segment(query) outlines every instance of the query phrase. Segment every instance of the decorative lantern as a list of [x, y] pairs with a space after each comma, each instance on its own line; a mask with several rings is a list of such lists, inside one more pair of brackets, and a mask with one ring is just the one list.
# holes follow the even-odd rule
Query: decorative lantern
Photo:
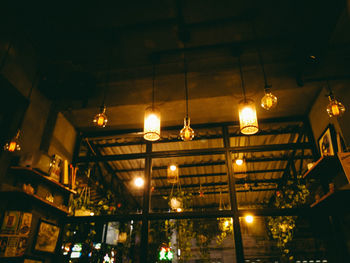
[[20, 134], [20, 130], [18, 130], [16, 136], [12, 138], [9, 142], [5, 144], [4, 149], [6, 151], [11, 152], [20, 151], [21, 149], [18, 139]]
[[277, 104], [277, 97], [270, 92], [270, 91], [265, 88], [265, 94], [263, 98], [261, 100], [261, 105], [265, 110], [269, 110], [275, 108]]
[[194, 131], [190, 126], [190, 118], [186, 116], [184, 119], [184, 126], [181, 130], [180, 132], [180, 136], [183, 141], [189, 141], [193, 139], [194, 137]]
[[247, 167], [246, 162], [242, 159], [236, 159], [234, 163], [233, 162], [233, 166], [234, 174], [235, 178], [244, 178], [248, 175], [246, 173], [247, 171]]
[[245, 99], [240, 102], [239, 107], [239, 111], [240, 129], [241, 133], [247, 135], [251, 135], [256, 133], [259, 131], [258, 127], [258, 123], [255, 105], [253, 100]]
[[173, 164], [169, 166], [168, 165], [167, 172], [167, 181], [172, 184], [174, 184], [178, 183], [179, 179], [179, 171], [177, 165]]
[[95, 125], [95, 126], [103, 128], [104, 127], [105, 127], [108, 121], [108, 119], [105, 112], [106, 112], [106, 108], [105, 106], [101, 106], [100, 111], [100, 113], [99, 113], [94, 117], [93, 122]]
[[328, 96], [329, 98], [329, 103], [327, 107], [327, 112], [330, 118], [331, 117], [338, 117], [342, 115], [345, 111], [345, 107], [342, 103], [335, 99], [334, 95], [332, 94]]
[[180, 198], [172, 197], [170, 200], [170, 205], [171, 209], [175, 210], [179, 212], [183, 211], [182, 210], [182, 200]]
[[148, 107], [145, 111], [144, 122], [144, 139], [150, 141], [156, 141], [160, 139], [160, 113], [158, 109], [154, 107], [150, 106], [152, 107]]

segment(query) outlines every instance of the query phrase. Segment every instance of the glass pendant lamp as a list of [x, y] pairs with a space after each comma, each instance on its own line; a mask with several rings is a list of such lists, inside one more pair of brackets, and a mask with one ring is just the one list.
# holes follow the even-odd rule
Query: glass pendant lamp
[[6, 151], [11, 152], [20, 151], [21, 149], [19, 142], [20, 129], [19, 131], [18, 129], [16, 136], [11, 139], [10, 141], [5, 144], [4, 149]]
[[340, 101], [336, 100], [336, 99], [331, 88], [329, 84], [329, 81], [327, 81], [327, 85], [329, 92], [328, 96], [329, 100], [329, 103], [326, 109], [329, 116], [330, 117], [338, 117], [342, 116], [345, 111], [345, 107]]
[[239, 67], [240, 71], [241, 83], [244, 99], [239, 103], [239, 113], [240, 129], [241, 133], [247, 135], [251, 135], [256, 133], [259, 132], [257, 115], [254, 101], [246, 98], [243, 75], [240, 59], [240, 56], [239, 59]]
[[152, 104], [150, 107], [146, 108], [144, 118], [144, 139], [150, 141], [156, 141], [160, 139], [160, 132], [161, 132], [160, 128], [161, 118], [159, 110], [154, 106], [154, 98], [155, 78], [155, 67], [153, 63], [153, 68], [152, 89]]
[[190, 119], [188, 115], [188, 95], [187, 76], [187, 69], [185, 57], [185, 51], [183, 55], [184, 57], [184, 73], [185, 85], [186, 103], [186, 115], [184, 119], [184, 127], [182, 128], [180, 132], [180, 136], [183, 141], [189, 141], [193, 139], [195, 134], [193, 129], [190, 126]]
[[107, 125], [108, 119], [106, 113], [106, 108], [103, 104], [100, 108], [100, 112], [94, 117], [93, 122], [95, 126], [103, 128], [104, 127]]

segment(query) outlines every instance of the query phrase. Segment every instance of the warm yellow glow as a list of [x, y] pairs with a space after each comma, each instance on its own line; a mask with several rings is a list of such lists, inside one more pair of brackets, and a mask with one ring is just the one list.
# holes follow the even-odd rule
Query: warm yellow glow
[[167, 178], [168, 182], [174, 184], [178, 182], [179, 178], [179, 172], [177, 166], [174, 164], [173, 164], [169, 166], [167, 170]]
[[107, 117], [105, 113], [105, 110], [103, 110], [103, 111], [96, 115], [93, 121], [94, 124], [98, 127], [105, 127], [108, 121]]
[[181, 208], [177, 208], [176, 211], [178, 212], [182, 212], [182, 209]]
[[183, 209], [181, 208], [182, 206], [182, 200], [175, 197], [172, 197], [170, 200], [170, 207], [174, 210]]
[[135, 178], [134, 183], [136, 187], [141, 188], [144, 184], [144, 179], [140, 177], [136, 177], [138, 178]]
[[342, 115], [345, 111], [345, 108], [343, 104], [335, 99], [335, 98], [330, 96], [329, 99], [330, 102], [329, 103], [327, 107], [327, 112], [330, 117], [338, 117]]
[[6, 151], [11, 152], [20, 151], [21, 149], [21, 148], [19, 144], [18, 140], [20, 133], [20, 132], [18, 129], [16, 136], [9, 142], [5, 144], [4, 149]]
[[91, 211], [90, 216], [94, 216], [94, 212], [92, 212]]
[[235, 163], [240, 166], [243, 165], [243, 160], [241, 159], [237, 159], [236, 158]]
[[160, 115], [159, 111], [155, 108], [150, 107], [146, 109], [144, 119], [144, 139], [150, 141], [155, 141], [160, 139]]
[[261, 105], [264, 109], [269, 110], [275, 108], [277, 104], [277, 97], [272, 94], [273, 93], [267, 92], [261, 100]]
[[340, 115], [340, 113], [338, 105], [332, 105], [332, 112], [334, 116], [336, 116]]
[[255, 220], [254, 219], [252, 215], [246, 215], [245, 217], [245, 221], [250, 224], [251, 223]]
[[256, 111], [254, 103], [252, 100], [245, 100], [240, 103], [239, 107], [239, 111], [240, 129], [242, 134], [250, 135], [254, 134], [258, 132], [258, 123]]
[[190, 118], [186, 117], [185, 116], [184, 122], [184, 126], [181, 130], [180, 132], [180, 136], [183, 141], [189, 141], [193, 139], [194, 137], [194, 131], [190, 126]]
[[18, 144], [14, 141], [11, 141], [9, 144], [8, 151], [10, 152], [14, 152], [16, 149], [16, 145]]

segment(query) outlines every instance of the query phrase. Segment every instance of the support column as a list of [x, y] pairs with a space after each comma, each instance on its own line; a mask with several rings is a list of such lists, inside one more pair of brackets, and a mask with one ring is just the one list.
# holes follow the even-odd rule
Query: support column
[[142, 262], [147, 263], [148, 251], [148, 236], [149, 224], [148, 220], [150, 207], [150, 188], [151, 184], [152, 166], [152, 160], [151, 156], [152, 148], [152, 143], [148, 142], [146, 144], [146, 150], [145, 167], [144, 171], [145, 177], [143, 200], [142, 214], [142, 218], [141, 241], [141, 256]]
[[230, 145], [228, 127], [224, 126], [222, 129], [224, 142], [227, 173], [228, 177], [229, 189], [231, 208], [233, 219], [233, 224], [234, 236], [236, 255], [236, 259], [237, 263], [244, 263], [244, 255], [242, 238], [240, 225], [238, 213], [238, 208], [236, 194], [235, 179], [233, 175], [232, 162], [232, 158], [231, 154], [229, 150], [230, 149]]

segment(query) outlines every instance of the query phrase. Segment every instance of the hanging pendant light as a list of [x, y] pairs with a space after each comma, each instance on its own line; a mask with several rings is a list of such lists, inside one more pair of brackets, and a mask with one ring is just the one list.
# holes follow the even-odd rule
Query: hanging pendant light
[[104, 127], [105, 127], [108, 121], [108, 119], [106, 113], [106, 108], [103, 104], [100, 108], [100, 112], [94, 117], [93, 122], [95, 125], [95, 126], [103, 128]]
[[[276, 96], [271, 93], [271, 85], [268, 85], [267, 79], [264, 66], [263, 60], [259, 47], [257, 47], [257, 51], [259, 59], [259, 60], [262, 70], [265, 85], [264, 88], [264, 92], [265, 94], [261, 100], [261, 107], [265, 109], [265, 110], [269, 110], [274, 108], [277, 106], [277, 102], [278, 100]], [[257, 41], [257, 36], [254, 24], [253, 23], [252, 27], [255, 40]]]
[[335, 99], [335, 97], [331, 88], [329, 84], [329, 81], [327, 81], [327, 85], [329, 92], [328, 96], [329, 100], [329, 103], [327, 107], [327, 112], [330, 118], [331, 117], [338, 117], [342, 116], [345, 111], [345, 107], [342, 103]]
[[152, 104], [150, 107], [146, 108], [144, 118], [144, 139], [150, 141], [156, 141], [160, 139], [160, 124], [161, 118], [159, 110], [154, 106], [154, 96], [155, 76], [155, 67], [153, 63], [153, 68], [152, 89]]
[[6, 151], [11, 152], [20, 151], [21, 149], [19, 142], [20, 129], [19, 131], [18, 129], [16, 136], [12, 138], [9, 142], [5, 144], [4, 149]]
[[180, 132], [180, 136], [183, 141], [189, 141], [193, 139], [195, 134], [193, 129], [190, 126], [190, 119], [188, 115], [188, 95], [187, 76], [187, 67], [185, 57], [185, 51], [183, 55], [184, 57], [184, 73], [185, 85], [186, 103], [186, 115], [184, 119], [184, 127], [182, 128]]
[[239, 113], [240, 129], [241, 133], [247, 135], [251, 135], [256, 133], [259, 131], [258, 127], [258, 123], [255, 105], [254, 101], [246, 98], [243, 75], [240, 59], [240, 56], [239, 58], [239, 65], [241, 81], [242, 90], [243, 92], [244, 98], [239, 104]]
[[176, 164], [172, 164], [168, 166], [167, 171], [167, 181], [172, 184], [174, 184], [178, 183], [179, 179], [179, 170], [177, 165]]

